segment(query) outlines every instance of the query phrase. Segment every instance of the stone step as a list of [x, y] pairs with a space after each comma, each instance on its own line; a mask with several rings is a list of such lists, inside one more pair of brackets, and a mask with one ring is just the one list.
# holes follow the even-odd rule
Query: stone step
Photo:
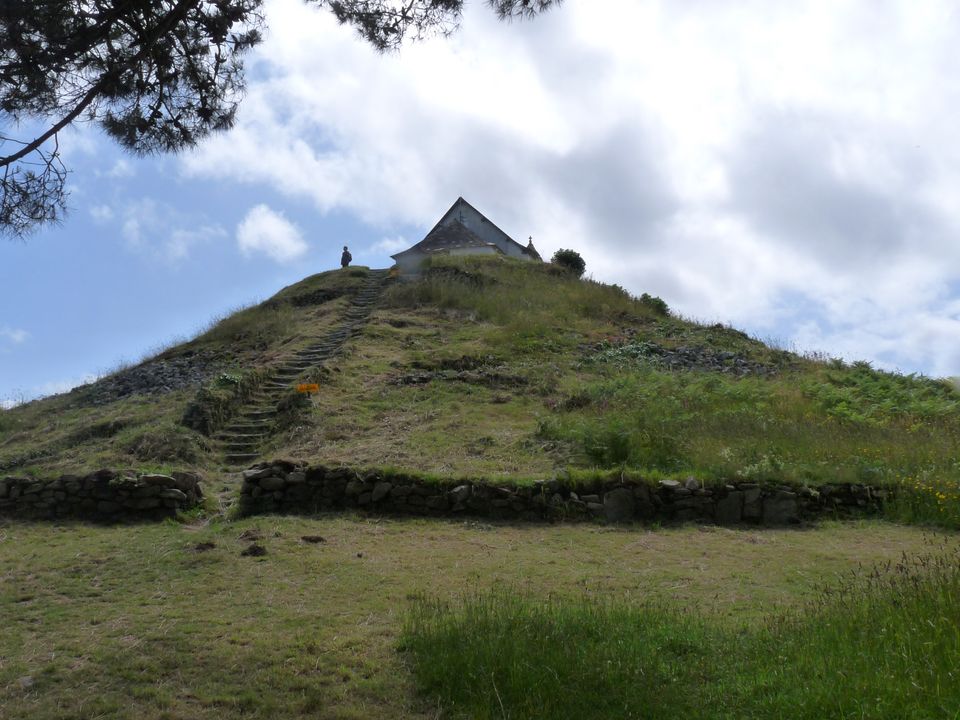
[[269, 429], [273, 424], [269, 422], [261, 422], [257, 423], [253, 422], [236, 422], [224, 428], [226, 431], [232, 433], [238, 433], [254, 431], [264, 431]]
[[246, 463], [252, 460], [254, 460], [260, 457], [260, 453], [226, 453], [225, 458], [228, 463], [239, 464]]

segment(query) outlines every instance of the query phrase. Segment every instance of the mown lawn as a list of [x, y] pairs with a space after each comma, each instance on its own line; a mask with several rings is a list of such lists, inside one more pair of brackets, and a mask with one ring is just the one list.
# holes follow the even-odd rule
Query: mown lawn
[[[5, 718], [135, 717], [140, 718], [323, 718], [436, 717], [436, 698], [418, 691], [409, 654], [398, 650], [402, 628], [422, 596], [449, 603], [498, 588], [520, 590], [526, 598], [596, 598], [628, 606], [658, 598], [692, 617], [705, 617], [728, 631], [757, 626], [816, 597], [818, 587], [857, 567], [929, 551], [929, 537], [918, 529], [881, 523], [827, 524], [813, 530], [756, 530], [687, 527], [661, 530], [588, 526], [491, 525], [473, 522], [367, 520], [345, 517], [306, 519], [266, 518], [192, 526], [168, 524], [123, 527], [9, 522], [0, 527], [0, 706]], [[262, 557], [242, 557], [253, 533], [268, 553]], [[300, 539], [308, 535], [326, 538], [315, 545]], [[956, 548], [956, 535], [945, 540]]]

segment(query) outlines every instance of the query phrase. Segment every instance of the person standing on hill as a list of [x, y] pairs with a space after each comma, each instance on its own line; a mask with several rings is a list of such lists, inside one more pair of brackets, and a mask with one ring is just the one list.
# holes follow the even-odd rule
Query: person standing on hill
[[343, 252], [341, 258], [341, 267], [345, 268], [349, 265], [352, 260], [352, 256], [349, 251], [347, 246], [343, 246]]

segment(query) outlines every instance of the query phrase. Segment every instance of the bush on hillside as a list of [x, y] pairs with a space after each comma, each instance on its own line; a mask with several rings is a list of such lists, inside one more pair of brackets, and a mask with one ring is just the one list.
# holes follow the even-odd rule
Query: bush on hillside
[[579, 253], [571, 249], [561, 249], [556, 251], [551, 259], [551, 263], [559, 266], [580, 277], [585, 273], [585, 262]]
[[669, 309], [667, 303], [658, 296], [652, 296], [647, 293], [643, 293], [639, 299], [640, 303], [641, 303], [652, 310], [657, 314], [663, 316], [669, 315]]

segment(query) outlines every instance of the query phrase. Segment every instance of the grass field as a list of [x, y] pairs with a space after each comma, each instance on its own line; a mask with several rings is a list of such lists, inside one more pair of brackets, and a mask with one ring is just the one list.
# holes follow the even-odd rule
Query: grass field
[[[312, 519], [266, 518], [189, 526], [169, 523], [124, 528], [8, 522], [0, 527], [0, 703], [6, 718], [319, 718], [436, 717], [438, 695], [422, 693], [413, 674], [414, 656], [398, 650], [403, 628], [423, 597], [451, 604], [498, 589], [519, 590], [528, 601], [600, 599], [628, 608], [654, 599], [666, 602], [683, 614], [730, 633], [766, 627], [785, 610], [800, 607], [818, 597], [818, 589], [857, 567], [930, 552], [933, 541], [919, 529], [880, 523], [828, 524], [812, 530], [752, 530], [687, 527], [654, 531], [586, 526], [521, 526], [429, 521], [373, 521], [343, 517]], [[268, 551], [262, 558], [240, 556], [254, 536]], [[312, 545], [300, 538], [321, 535], [326, 541]], [[955, 548], [959, 538], [946, 535], [945, 543]]]

